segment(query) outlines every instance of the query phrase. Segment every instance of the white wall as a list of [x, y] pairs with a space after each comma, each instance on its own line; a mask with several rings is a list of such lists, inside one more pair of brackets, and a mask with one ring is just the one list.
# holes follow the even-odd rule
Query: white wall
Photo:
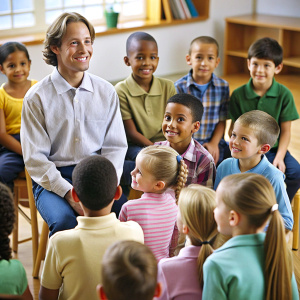
[[284, 0], [286, 1], [278, 0], [257, 0], [257, 5], [256, 7], [257, 13], [263, 14], [267, 14], [285, 16], [296, 17], [300, 17], [300, 1], [298, 0]]
[[[224, 36], [225, 18], [229, 16], [252, 13], [252, 0], [210, 0], [210, 16], [208, 20], [202, 22], [192, 23], [182, 25], [154, 28], [145, 31], [154, 36], [158, 43], [160, 61], [155, 75], [160, 76], [185, 72], [189, 69], [185, 61], [185, 57], [191, 40], [200, 35], [210, 35], [216, 38], [220, 44], [220, 51], [221, 63], [216, 71], [218, 74], [222, 74], [223, 42]], [[124, 64], [123, 59], [125, 52], [125, 45], [127, 37], [132, 33], [130, 32], [97, 37], [94, 44], [94, 53], [90, 65], [90, 72], [110, 81], [118, 81], [123, 79], [130, 74], [131, 69]], [[28, 46], [29, 52], [32, 62], [30, 77], [39, 80], [51, 72], [52, 67], [47, 65], [42, 59], [42, 53], [43, 45]], [[4, 76], [1, 76], [0, 81], [6, 80]]]

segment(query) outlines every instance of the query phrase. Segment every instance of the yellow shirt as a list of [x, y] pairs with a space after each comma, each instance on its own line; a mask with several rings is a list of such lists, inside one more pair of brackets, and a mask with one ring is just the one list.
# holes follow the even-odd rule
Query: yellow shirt
[[[3, 109], [5, 118], [6, 128], [6, 132], [11, 135], [20, 133], [21, 121], [21, 115], [23, 102], [23, 98], [15, 98], [11, 96], [5, 91], [4, 87], [5, 83], [3, 83], [0, 88], [0, 109]], [[34, 86], [33, 85], [38, 82], [35, 80], [31, 80], [31, 86]]]

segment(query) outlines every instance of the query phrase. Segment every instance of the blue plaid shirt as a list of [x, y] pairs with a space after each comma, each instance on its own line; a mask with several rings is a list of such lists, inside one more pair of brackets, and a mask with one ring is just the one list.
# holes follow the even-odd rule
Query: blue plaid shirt
[[210, 140], [217, 124], [221, 121], [225, 121], [228, 117], [229, 95], [229, 86], [228, 82], [212, 74], [212, 78], [206, 90], [202, 96], [202, 94], [198, 84], [193, 81], [192, 74], [192, 69], [188, 74], [175, 82], [175, 86], [177, 93], [187, 93], [192, 95], [198, 98], [202, 102], [204, 109], [203, 117], [200, 123], [200, 129], [192, 136], [201, 143], [204, 140]]

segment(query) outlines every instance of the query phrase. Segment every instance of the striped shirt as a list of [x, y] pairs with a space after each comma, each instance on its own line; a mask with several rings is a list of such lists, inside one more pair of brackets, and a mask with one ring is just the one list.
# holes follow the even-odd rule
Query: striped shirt
[[228, 117], [229, 101], [229, 86], [228, 82], [212, 74], [212, 78], [210, 83], [204, 93], [202, 93], [199, 85], [195, 83], [192, 77], [192, 69], [188, 74], [175, 82], [175, 86], [177, 93], [187, 93], [192, 95], [198, 98], [202, 102], [204, 110], [202, 118], [200, 124], [200, 129], [192, 136], [201, 143], [202, 140], [208, 139], [210, 140], [217, 124], [221, 121], [225, 121]]
[[[175, 246], [176, 240], [171, 237], [177, 234], [177, 228], [175, 225], [178, 208], [173, 197], [167, 193], [158, 194], [154, 193], [144, 193], [140, 199], [134, 200], [130, 200], [123, 205], [119, 217], [120, 221], [127, 221], [131, 220], [137, 222], [142, 227], [144, 234], [144, 242], [152, 251], [158, 261], [163, 258], [169, 257], [169, 253]], [[173, 244], [171, 246], [171, 239]]]
[[[213, 157], [211, 155], [201, 144], [192, 138], [190, 144], [185, 152], [181, 155], [185, 162], [188, 168], [188, 177], [185, 185], [187, 186], [190, 184], [200, 184], [209, 188], [213, 188], [215, 178], [216, 174], [216, 169]], [[163, 141], [161, 142], [156, 142], [155, 145], [170, 146], [170, 143], [167, 141]]]

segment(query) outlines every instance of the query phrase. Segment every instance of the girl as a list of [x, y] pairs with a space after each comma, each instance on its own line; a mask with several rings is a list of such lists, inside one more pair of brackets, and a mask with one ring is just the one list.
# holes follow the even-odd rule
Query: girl
[[172, 255], [177, 243], [177, 228], [175, 228], [176, 215], [178, 209], [174, 198], [170, 193], [165, 191], [169, 188], [175, 188], [175, 196], [177, 200], [181, 190], [186, 181], [188, 172], [187, 167], [182, 158], [175, 150], [169, 147], [153, 145], [143, 149], [139, 153], [136, 159], [136, 168], [131, 172], [132, 180], [131, 188], [144, 192], [141, 198], [136, 200], [131, 200], [123, 205], [119, 217], [121, 221], [133, 220], [140, 224], [144, 232], [145, 243], [153, 252], [157, 260]]
[[31, 86], [38, 81], [27, 79], [29, 74], [31, 61], [30, 60], [28, 52], [25, 46], [17, 42], [9, 42], [0, 46], [0, 71], [7, 76], [7, 82], [0, 87], [0, 181], [8, 185], [12, 188], [13, 186], [13, 181], [24, 168], [20, 139], [21, 113], [24, 96]]
[[9, 236], [13, 229], [15, 218], [13, 200], [12, 195], [10, 191], [4, 184], [0, 183], [0, 299], [6, 299], [5, 295], [22, 295], [22, 299], [33, 299], [30, 291], [28, 286], [26, 274], [23, 266], [20, 261], [11, 258], [11, 249], [9, 244], [10, 242]]
[[158, 264], [158, 281], [163, 285], [163, 291], [160, 300], [175, 299], [184, 299], [195, 300], [201, 299], [203, 282], [203, 274], [202, 270], [203, 264], [206, 259], [213, 251], [212, 245], [215, 247], [217, 231], [217, 226], [213, 216], [213, 211], [215, 207], [215, 192], [211, 189], [197, 184], [192, 184], [182, 190], [179, 199], [178, 205], [179, 209], [177, 219], [177, 225], [179, 232], [188, 236], [191, 245], [187, 246], [181, 250], [178, 256], [161, 260]]
[[[219, 232], [233, 237], [209, 257], [204, 264], [204, 280], [203, 299], [265, 299], [269, 300], [274, 299], [299, 299], [295, 278], [293, 274], [291, 253], [287, 246], [283, 221], [279, 212], [273, 187], [267, 179], [261, 175], [250, 173], [242, 173], [228, 176], [223, 179], [217, 189], [216, 194], [217, 207], [214, 212], [215, 219], [217, 223]], [[267, 232], [262, 232], [269, 220], [269, 226]]]

